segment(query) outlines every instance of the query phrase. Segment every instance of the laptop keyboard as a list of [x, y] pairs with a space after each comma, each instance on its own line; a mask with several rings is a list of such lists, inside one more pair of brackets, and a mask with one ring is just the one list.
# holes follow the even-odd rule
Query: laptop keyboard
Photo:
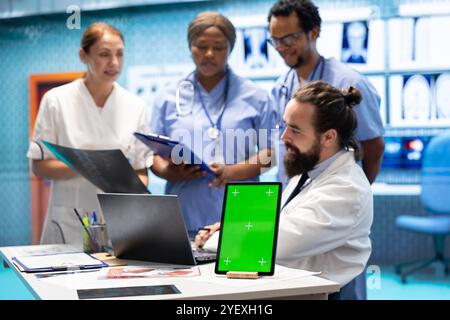
[[194, 254], [195, 260], [198, 262], [210, 262], [215, 261], [216, 257], [216, 252], [211, 251], [200, 248], [197, 250], [195, 250], [195, 246], [194, 241], [190, 241], [191, 245], [191, 248]]

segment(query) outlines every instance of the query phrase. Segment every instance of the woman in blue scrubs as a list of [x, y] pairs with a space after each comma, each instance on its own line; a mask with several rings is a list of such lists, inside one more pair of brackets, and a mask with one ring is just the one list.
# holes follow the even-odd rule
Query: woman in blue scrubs
[[155, 155], [151, 169], [158, 176], [167, 180], [166, 193], [178, 195], [189, 234], [194, 237], [199, 227], [213, 223], [220, 219], [224, 192], [223, 187], [227, 181], [248, 180], [257, 181], [262, 169], [270, 166], [271, 159], [270, 138], [274, 115], [269, 106], [267, 92], [248, 80], [237, 76], [228, 66], [227, 61], [235, 43], [236, 35], [234, 25], [225, 17], [219, 13], [206, 12], [198, 15], [190, 24], [188, 30], [188, 42], [192, 57], [196, 67], [190, 74], [165, 88], [157, 98], [154, 106], [151, 123], [151, 132], [182, 142], [188, 147], [204, 162], [208, 164], [215, 175], [201, 169], [197, 162], [181, 161], [173, 157], [167, 158]]

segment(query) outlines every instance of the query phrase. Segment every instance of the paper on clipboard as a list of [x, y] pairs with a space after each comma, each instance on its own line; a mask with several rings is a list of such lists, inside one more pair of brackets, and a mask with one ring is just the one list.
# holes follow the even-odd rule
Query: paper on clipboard
[[44, 255], [38, 256], [16, 256], [12, 258], [13, 262], [17, 264], [26, 272], [35, 272], [58, 271], [72, 269], [85, 269], [106, 267], [107, 265], [101, 261], [85, 253], [69, 253], [65, 254]]
[[[185, 145], [180, 142], [172, 140], [169, 138], [164, 136], [153, 134], [146, 134], [135, 132], [134, 135], [135, 137], [149, 147], [154, 153], [166, 158], [171, 158], [173, 148], [177, 146], [181, 146], [180, 150], [181, 152], [186, 151], [188, 152], [189, 163], [194, 164], [198, 164], [204, 170], [209, 174], [215, 177], [216, 175], [207, 164], [200, 159], [196, 154]], [[180, 155], [184, 158], [187, 156]]]

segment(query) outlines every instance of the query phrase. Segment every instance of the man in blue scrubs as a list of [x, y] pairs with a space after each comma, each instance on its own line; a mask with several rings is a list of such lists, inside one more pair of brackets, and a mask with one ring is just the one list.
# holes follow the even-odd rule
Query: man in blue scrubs
[[[320, 80], [327, 82], [338, 88], [344, 88], [352, 86], [358, 89], [362, 95], [362, 102], [354, 109], [357, 115], [358, 126], [356, 132], [356, 139], [360, 142], [363, 156], [362, 167], [370, 183], [374, 181], [379, 170], [384, 149], [383, 128], [379, 111], [380, 99], [375, 89], [364, 76], [333, 58], [326, 59], [319, 54], [316, 47], [316, 42], [321, 30], [321, 19], [317, 7], [309, 0], [280, 0], [272, 7], [268, 17], [270, 34], [269, 43], [274, 46], [290, 69], [287, 74], [280, 77], [272, 91], [271, 98], [271, 103], [277, 114], [277, 124], [281, 132], [285, 131], [282, 119], [286, 105], [298, 88], [311, 81]], [[342, 289], [342, 299], [366, 299], [365, 277], [363, 273]], [[287, 181], [282, 161], [278, 160], [280, 182], [286, 185]], [[279, 142], [277, 159], [283, 159], [285, 147]]]

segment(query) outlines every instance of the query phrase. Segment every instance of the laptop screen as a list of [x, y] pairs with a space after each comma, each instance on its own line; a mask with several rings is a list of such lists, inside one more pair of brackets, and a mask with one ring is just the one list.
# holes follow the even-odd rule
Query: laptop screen
[[186, 265], [196, 265], [177, 196], [171, 195], [127, 194], [98, 194], [97, 196], [106, 221], [107, 231], [113, 245], [114, 253], [117, 258]]
[[215, 271], [221, 275], [229, 271], [246, 271], [257, 272], [263, 275], [272, 275], [274, 271], [278, 225], [281, 195], [281, 183], [229, 183], [226, 187], [222, 214], [221, 227]]

